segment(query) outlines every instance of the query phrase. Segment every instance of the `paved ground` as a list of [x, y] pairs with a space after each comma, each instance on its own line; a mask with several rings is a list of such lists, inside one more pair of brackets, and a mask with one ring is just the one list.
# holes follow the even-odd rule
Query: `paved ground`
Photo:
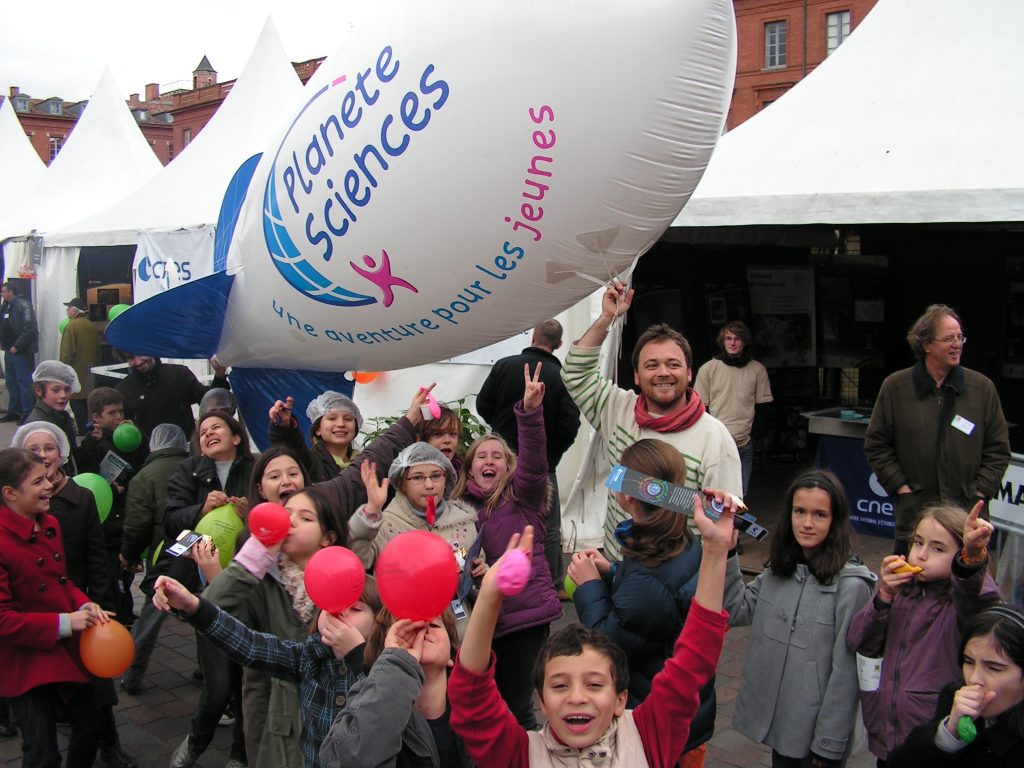
[[[171, 753], [185, 736], [201, 689], [190, 675], [196, 667], [194, 634], [188, 625], [170, 617], [165, 623], [158, 646], [153, 655], [144, 689], [137, 695], [121, 694], [116, 713], [123, 745], [137, 760], [141, 768], [166, 768]], [[710, 743], [707, 764], [710, 768], [770, 766], [770, 750], [745, 738], [731, 727], [733, 707], [748, 645], [749, 628], [729, 630], [719, 667], [717, 680], [718, 706], [716, 734]], [[766, 521], [772, 519], [769, 510], [777, 506], [782, 492], [777, 486], [787, 484], [796, 468], [776, 468], [755, 474], [749, 501], [752, 510]], [[231, 728], [220, 727], [211, 748], [197, 762], [203, 768], [223, 768], [227, 762]], [[874, 569], [892, 544], [883, 540], [862, 537], [858, 550], [866, 563]], [[21, 766], [19, 739], [0, 740], [0, 766], [13, 768]], [[742, 560], [745, 570], [760, 570], [767, 548], [762, 544], [750, 544], [748, 538]], [[865, 752], [854, 756], [847, 764], [853, 768], [868, 768], [874, 765], [874, 758]], [[0, 445], [9, 445], [13, 429], [10, 424], [0, 424]], [[570, 603], [563, 622], [576, 620]], [[61, 730], [63, 743], [67, 735], [66, 728]], [[143, 598], [137, 593], [137, 603]]]

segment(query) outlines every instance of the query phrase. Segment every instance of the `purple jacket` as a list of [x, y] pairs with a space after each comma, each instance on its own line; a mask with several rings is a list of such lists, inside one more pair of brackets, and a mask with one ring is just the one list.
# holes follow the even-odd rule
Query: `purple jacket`
[[[534, 545], [531, 574], [525, 589], [517, 596], [505, 597], [495, 630], [495, 638], [531, 627], [546, 625], [561, 617], [561, 606], [552, 584], [550, 569], [544, 554], [545, 522], [548, 494], [548, 468], [546, 456], [546, 440], [543, 418], [543, 409], [539, 407], [527, 414], [519, 401], [514, 407], [518, 428], [519, 446], [518, 463], [510, 483], [515, 500], [507, 498], [488, 514], [482, 510], [486, 496], [471, 480], [467, 485], [464, 499], [476, 506], [479, 514], [477, 525], [483, 537], [482, 546], [487, 562], [492, 565], [505, 551], [512, 534], [521, 532], [528, 524], [534, 527]], [[466, 456], [466, 461], [471, 463], [472, 457]]]
[[952, 680], [963, 679], [959, 656], [964, 625], [975, 613], [999, 601], [997, 587], [985, 568], [964, 565], [957, 554], [953, 562], [949, 593], [942, 596], [939, 583], [915, 583], [908, 593], [898, 594], [888, 607], [876, 596], [854, 616], [847, 634], [847, 647], [865, 657], [883, 658], [879, 688], [876, 692], [860, 692], [864, 723], [868, 732], [870, 752], [883, 760], [906, 739], [914, 728], [933, 720], [941, 688]]

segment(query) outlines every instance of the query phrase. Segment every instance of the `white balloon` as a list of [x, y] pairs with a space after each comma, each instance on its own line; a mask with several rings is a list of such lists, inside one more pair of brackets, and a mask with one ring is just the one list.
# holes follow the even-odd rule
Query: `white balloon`
[[236, 270], [218, 356], [226, 364], [320, 370], [389, 370], [451, 357], [509, 336], [570, 306], [629, 265], [661, 236], [696, 186], [722, 128], [733, 84], [735, 53], [732, 3], [727, 0], [561, 0], [444, 2], [367, 2], [358, 6], [350, 26], [339, 30], [339, 49], [324, 62], [287, 118], [279, 141], [264, 152], [238, 219], [228, 258], [229, 271]]

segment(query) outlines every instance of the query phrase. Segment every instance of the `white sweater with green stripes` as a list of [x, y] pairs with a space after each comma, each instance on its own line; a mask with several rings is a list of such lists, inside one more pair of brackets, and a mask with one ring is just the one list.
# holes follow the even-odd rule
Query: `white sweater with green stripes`
[[[619, 463], [623, 451], [637, 441], [646, 438], [660, 439], [678, 449], [686, 463], [686, 485], [695, 488], [713, 488], [726, 491], [738, 498], [742, 497], [741, 470], [736, 444], [725, 426], [707, 412], [690, 428], [678, 432], [664, 433], [638, 426], [633, 413], [638, 395], [631, 391], [621, 389], [599, 374], [599, 348], [571, 345], [562, 370], [562, 377], [570, 394], [587, 420], [602, 436], [609, 464], [613, 466]], [[617, 503], [613, 493], [608, 494], [608, 513], [604, 524], [606, 556], [613, 561], [619, 557], [619, 545], [614, 536], [615, 527], [629, 515]]]

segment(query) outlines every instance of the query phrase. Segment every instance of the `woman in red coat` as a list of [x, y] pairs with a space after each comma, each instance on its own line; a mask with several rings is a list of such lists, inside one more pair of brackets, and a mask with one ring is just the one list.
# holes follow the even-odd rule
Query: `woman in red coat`
[[14, 448], [0, 451], [0, 658], [4, 658], [4, 674], [0, 676], [0, 697], [9, 698], [23, 735], [23, 768], [59, 768], [61, 760], [56, 733], [56, 712], [58, 701], [63, 702], [72, 726], [67, 758], [67, 768], [91, 767], [97, 751], [98, 718], [89, 674], [82, 665], [78, 648], [78, 633], [92, 625], [109, 621], [107, 614], [68, 579], [59, 521], [48, 513], [52, 490], [43, 460], [26, 450]]

